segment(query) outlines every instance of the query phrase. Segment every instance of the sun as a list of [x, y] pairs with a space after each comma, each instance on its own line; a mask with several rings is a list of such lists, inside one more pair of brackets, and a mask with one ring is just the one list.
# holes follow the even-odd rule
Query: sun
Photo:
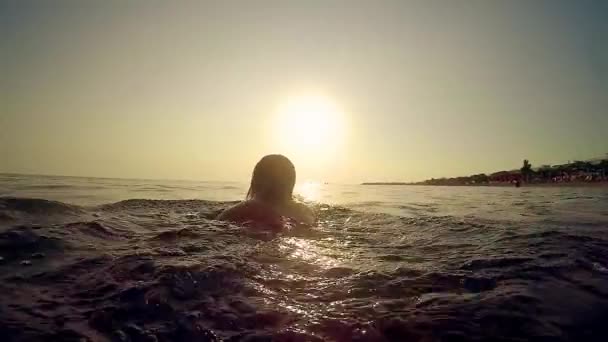
[[279, 106], [276, 127], [279, 146], [288, 153], [307, 159], [326, 157], [337, 150], [343, 139], [344, 124], [341, 110], [329, 98], [318, 95], [308, 95], [289, 98]]

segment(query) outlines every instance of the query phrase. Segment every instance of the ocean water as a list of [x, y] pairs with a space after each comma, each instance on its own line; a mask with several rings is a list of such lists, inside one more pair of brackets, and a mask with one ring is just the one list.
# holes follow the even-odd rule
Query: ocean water
[[297, 227], [278, 235], [255, 234], [237, 226], [212, 220], [219, 212], [245, 196], [246, 183], [134, 180], [14, 175], [0, 175], [0, 331], [3, 341], [486, 341], [608, 341], [608, 192], [608, 188], [550, 188], [371, 186], [304, 183], [297, 186], [298, 198], [309, 203], [320, 216], [317, 227]]

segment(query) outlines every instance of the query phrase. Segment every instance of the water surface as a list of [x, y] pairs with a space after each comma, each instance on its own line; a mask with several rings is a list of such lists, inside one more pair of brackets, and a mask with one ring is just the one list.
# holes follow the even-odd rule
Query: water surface
[[278, 236], [248, 234], [241, 228], [212, 220], [218, 212], [244, 196], [246, 183], [229, 183], [0, 175], [0, 275], [0, 332], [10, 340], [158, 340], [162, 341], [221, 340], [343, 341], [572, 340], [607, 340], [608, 329], [603, 322], [608, 315], [608, 191], [604, 188], [528, 188], [368, 186], [306, 183], [298, 186], [298, 194], [318, 211], [320, 224], [312, 229], [295, 229]]

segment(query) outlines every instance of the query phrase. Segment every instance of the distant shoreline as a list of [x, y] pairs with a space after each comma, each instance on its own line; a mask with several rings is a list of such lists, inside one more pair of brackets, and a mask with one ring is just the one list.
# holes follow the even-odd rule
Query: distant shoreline
[[[423, 186], [446, 187], [515, 187], [513, 184], [509, 183], [474, 184], [426, 184], [422, 184], [398, 182], [364, 182], [359, 185], [372, 186], [376, 185], [385, 186]], [[608, 187], [608, 182], [602, 182], [574, 182], [552, 183], [539, 183], [521, 184], [521, 187]]]

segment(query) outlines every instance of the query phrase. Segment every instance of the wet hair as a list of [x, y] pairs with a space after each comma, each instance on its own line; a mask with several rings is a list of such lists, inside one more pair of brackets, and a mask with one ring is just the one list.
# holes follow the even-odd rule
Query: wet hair
[[256, 165], [253, 171], [250, 187], [246, 197], [248, 199], [258, 198], [270, 202], [279, 202], [292, 199], [296, 178], [295, 168], [292, 162], [285, 156], [277, 154], [265, 155]]

